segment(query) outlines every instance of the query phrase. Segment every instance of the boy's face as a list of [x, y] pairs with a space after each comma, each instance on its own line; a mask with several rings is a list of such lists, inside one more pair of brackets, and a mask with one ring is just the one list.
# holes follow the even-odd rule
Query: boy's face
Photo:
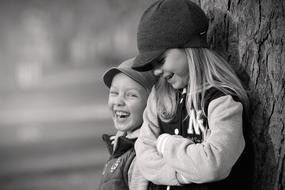
[[178, 49], [170, 49], [165, 52], [164, 57], [165, 57], [162, 64], [154, 68], [154, 75], [159, 76], [165, 78], [166, 81], [176, 89], [180, 89], [186, 87], [189, 81], [189, 71], [187, 59], [184, 50]]
[[114, 76], [110, 89], [109, 94], [108, 106], [112, 112], [112, 116], [115, 127], [118, 131], [130, 132], [138, 127], [142, 124], [143, 118], [143, 112], [146, 105], [148, 95], [144, 87], [129, 77], [122, 73], [118, 73], [118, 74]]

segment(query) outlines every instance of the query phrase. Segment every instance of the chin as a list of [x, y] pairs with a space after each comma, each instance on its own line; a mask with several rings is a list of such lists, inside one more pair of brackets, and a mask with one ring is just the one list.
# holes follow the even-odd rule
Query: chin
[[125, 132], [126, 131], [130, 130], [130, 128], [132, 128], [127, 125], [116, 125], [115, 127], [117, 130]]
[[173, 88], [179, 90], [177, 89], [181, 89], [176, 87], [177, 86], [173, 86]]
[[179, 89], [183, 88], [183, 86], [178, 84], [176, 86], [175, 84], [171, 86], [175, 89]]
[[116, 130], [123, 132], [127, 131], [126, 130], [125, 128], [120, 126], [116, 126], [116, 128], [115, 126]]

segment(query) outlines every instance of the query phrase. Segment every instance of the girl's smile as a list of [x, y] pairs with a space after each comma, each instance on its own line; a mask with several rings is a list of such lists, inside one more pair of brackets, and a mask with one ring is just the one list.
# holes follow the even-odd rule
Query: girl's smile
[[170, 49], [165, 52], [164, 56], [164, 60], [163, 64], [158, 66], [154, 68], [154, 75], [162, 77], [166, 79], [168, 83], [172, 85], [174, 89], [179, 89], [183, 88], [188, 85], [189, 79], [189, 75], [188, 71], [189, 71], [187, 59], [184, 50], [180, 49]]

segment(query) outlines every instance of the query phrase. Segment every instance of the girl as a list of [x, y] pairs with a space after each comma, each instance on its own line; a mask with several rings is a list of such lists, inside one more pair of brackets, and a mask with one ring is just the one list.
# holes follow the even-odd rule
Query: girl
[[249, 188], [250, 160], [246, 132], [246, 111], [248, 107], [248, 100], [246, 92], [235, 73], [224, 59], [208, 48], [206, 40], [206, 34], [208, 27], [208, 20], [201, 8], [189, 0], [158, 0], [145, 11], [140, 21], [137, 35], [139, 54], [136, 58], [133, 68], [140, 70], [153, 70], [154, 74], [160, 78], [150, 94], [144, 116], [144, 120], [139, 137], [135, 145], [138, 166], [144, 177], [152, 182], [151, 189], [245, 189]]
[[100, 190], [126, 190], [133, 186], [140, 187], [136, 189], [146, 189], [148, 184], [146, 180], [140, 176], [135, 164], [135, 158], [134, 143], [137, 138], [142, 121], [143, 111], [146, 105], [147, 99], [155, 80], [155, 78], [152, 72], [140, 72], [136, 71], [131, 68], [134, 59], [129, 59], [118, 66], [110, 69], [104, 74], [103, 79], [106, 86], [110, 88], [109, 95], [108, 104], [111, 111], [113, 120], [115, 127], [118, 131], [116, 136], [103, 135], [103, 139], [106, 143], [110, 154], [110, 157], [105, 166], [102, 176], [101, 183], [99, 187]]

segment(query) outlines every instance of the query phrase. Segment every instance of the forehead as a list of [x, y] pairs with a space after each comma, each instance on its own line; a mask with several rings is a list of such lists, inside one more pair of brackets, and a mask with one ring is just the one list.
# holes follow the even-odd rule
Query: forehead
[[164, 57], [165, 55], [165, 60], [171, 61], [175, 61], [184, 60], [186, 57], [185, 51], [181, 49], [170, 49], [166, 51]]
[[165, 52], [161, 57], [160, 60], [161, 60], [159, 64], [157, 64], [157, 67], [161, 67], [166, 68], [164, 67], [170, 68], [174, 68], [178, 66], [182, 66], [181, 63], [186, 63], [187, 65], [186, 58], [186, 54], [184, 50], [183, 49], [179, 49], [175, 48], [176, 49], [170, 49], [166, 51]]
[[144, 89], [144, 87], [134, 80], [128, 76], [123, 73], [119, 73], [117, 74], [113, 77], [111, 87], [119, 88], [130, 89], [135, 89], [140, 90]]

